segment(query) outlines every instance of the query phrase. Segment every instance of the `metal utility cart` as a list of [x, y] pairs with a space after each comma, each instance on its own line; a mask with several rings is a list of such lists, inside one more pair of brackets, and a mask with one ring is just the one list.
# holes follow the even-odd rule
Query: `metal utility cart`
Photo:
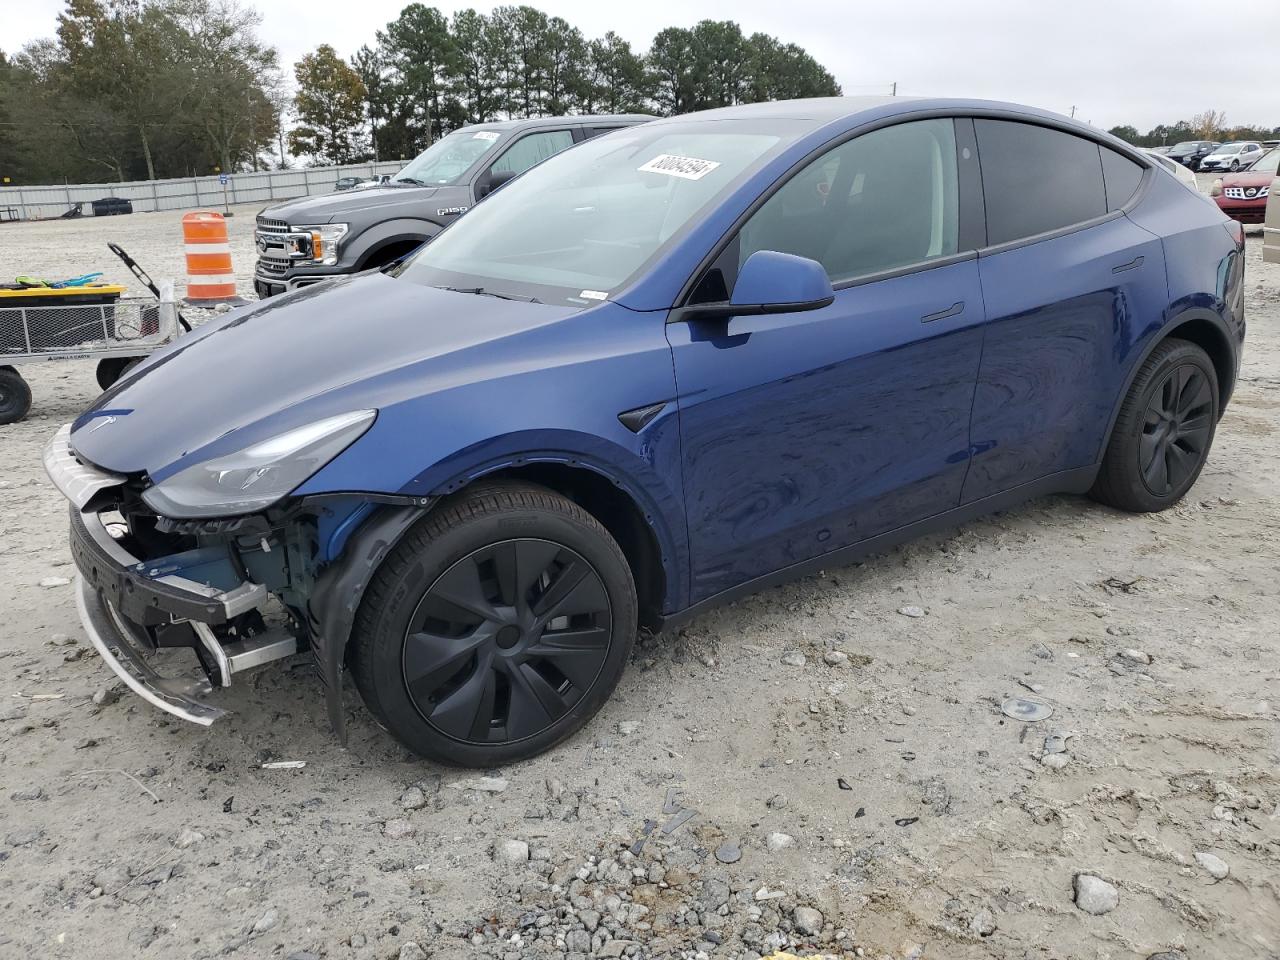
[[25, 417], [31, 406], [31, 390], [14, 365], [37, 361], [94, 359], [98, 361], [97, 378], [102, 389], [110, 387], [129, 367], [175, 337], [179, 329], [178, 311], [170, 286], [156, 299], [123, 297], [124, 286], [101, 285], [85, 287], [0, 289], [0, 425], [15, 422]]

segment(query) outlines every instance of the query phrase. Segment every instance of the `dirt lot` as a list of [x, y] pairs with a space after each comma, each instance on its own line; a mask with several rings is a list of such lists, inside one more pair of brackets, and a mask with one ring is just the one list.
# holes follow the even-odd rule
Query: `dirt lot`
[[[1079, 498], [1053, 498], [743, 601], [641, 645], [616, 697], [582, 734], [541, 759], [486, 773], [495, 780], [416, 762], [381, 732], [349, 691], [350, 745], [344, 751], [328, 735], [320, 688], [303, 659], [273, 665], [223, 696], [235, 715], [208, 730], [170, 719], [119, 690], [82, 635], [72, 601], [64, 503], [45, 481], [38, 458], [46, 438], [95, 396], [88, 364], [27, 367], [36, 396], [32, 418], [0, 433], [0, 957], [558, 957], [757, 957], [777, 949], [879, 958], [1280, 958], [1280, 487], [1280, 267], [1261, 264], [1258, 232], [1248, 240], [1249, 338], [1241, 381], [1201, 480], [1183, 505], [1161, 516], [1125, 516]], [[100, 246], [115, 237], [157, 276], [181, 276], [176, 215], [0, 227], [0, 272], [121, 272]], [[1020, 694], [1052, 705], [1052, 718], [1031, 724], [1003, 717], [999, 704]], [[251, 209], [231, 223], [238, 269], [251, 269]], [[1072, 902], [1077, 873], [1095, 876], [1100, 911], [1094, 916]], [[262, 769], [275, 759], [306, 760], [303, 770]], [[696, 814], [675, 828], [667, 800]]]

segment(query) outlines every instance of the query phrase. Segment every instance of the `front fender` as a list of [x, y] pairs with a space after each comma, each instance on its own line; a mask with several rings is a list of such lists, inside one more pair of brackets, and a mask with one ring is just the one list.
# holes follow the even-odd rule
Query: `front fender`
[[343, 247], [342, 260], [358, 269], [362, 268], [368, 259], [379, 250], [391, 245], [414, 241], [424, 243], [432, 238], [443, 229], [442, 225], [431, 220], [415, 218], [397, 218], [376, 224], [362, 231]]
[[[663, 609], [678, 609], [685, 603], [684, 583], [679, 571], [688, 570], [684, 504], [667, 478], [660, 476], [651, 462], [610, 441], [570, 431], [546, 430], [533, 433], [510, 434], [455, 452], [418, 476], [410, 495], [436, 497], [448, 495], [481, 478], [509, 468], [550, 463], [591, 471], [610, 481], [636, 504], [658, 543], [668, 590]], [[663, 434], [678, 432], [674, 402], [642, 431], [656, 444], [663, 444]]]

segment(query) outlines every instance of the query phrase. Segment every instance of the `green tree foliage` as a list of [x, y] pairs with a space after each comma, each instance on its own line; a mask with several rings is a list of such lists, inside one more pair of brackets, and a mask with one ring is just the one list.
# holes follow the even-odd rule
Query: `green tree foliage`
[[587, 52], [587, 62], [581, 95], [582, 112], [633, 113], [646, 112], [652, 99], [650, 78], [643, 59], [634, 53], [627, 42], [611, 31], [601, 39], [590, 41]]
[[[40, 41], [0, 62], [0, 125], [0, 173], [20, 182], [164, 177], [259, 168], [264, 156], [291, 154], [309, 163], [408, 158], [451, 130], [466, 124], [518, 117], [609, 112], [673, 114], [758, 100], [839, 94], [833, 76], [799, 47], [760, 33], [747, 37], [735, 22], [705, 20], [691, 27], [660, 30], [647, 51], [636, 50], [615, 32], [591, 39], [572, 23], [528, 5], [499, 5], [488, 14], [464, 8], [447, 17], [437, 8], [413, 1], [345, 63], [326, 45], [293, 64], [294, 84], [285, 83], [275, 50], [259, 40], [260, 17], [248, 0], [65, 0], [55, 39]], [[5, 120], [16, 104], [43, 121], [30, 127]]]
[[258, 170], [258, 150], [269, 147], [278, 124], [271, 96], [281, 83], [275, 49], [262, 44], [255, 34], [262, 18], [254, 9], [241, 7], [233, 0], [185, 0], [178, 15], [187, 59], [193, 64], [194, 94], [191, 100], [191, 115], [199, 121], [207, 144], [217, 158], [220, 170], [232, 171], [245, 162]]
[[1107, 132], [1113, 136], [1132, 144], [1137, 142], [1142, 136], [1137, 129], [1130, 125], [1122, 125], [1111, 128]]
[[368, 156], [364, 128], [366, 89], [358, 73], [337, 55], [333, 47], [326, 44], [301, 59], [294, 67], [298, 90], [293, 102], [299, 125], [289, 132], [290, 152], [296, 156], [309, 156], [324, 164], [344, 164], [361, 160]]
[[[1269, 127], [1257, 125], [1247, 125], [1228, 128], [1225, 124], [1225, 115], [1215, 111], [1207, 111], [1188, 120], [1181, 120], [1173, 124], [1158, 124], [1143, 135], [1133, 125], [1122, 125], [1111, 128], [1108, 132], [1122, 140], [1139, 147], [1152, 147], [1175, 144], [1183, 141], [1209, 139], [1220, 141], [1259, 141], [1280, 139], [1280, 126]], [[1206, 135], [1206, 129], [1213, 131]]]
[[57, 23], [56, 37], [34, 42], [13, 56], [0, 74], [0, 97], [21, 106], [21, 117], [40, 117], [40, 122], [1, 127], [4, 173], [19, 183], [170, 177], [255, 166], [260, 150], [271, 147], [279, 125], [271, 102], [279, 80], [275, 51], [257, 40], [258, 14], [238, 5], [238, 0], [69, 0]]
[[502, 57], [506, 47], [489, 18], [469, 8], [455, 14], [450, 24], [454, 43], [454, 60], [452, 65], [451, 90], [456, 99], [464, 106], [466, 123], [486, 122], [495, 118], [505, 107], [504, 78], [502, 71]]
[[368, 90], [367, 115], [373, 139], [380, 157], [410, 155], [457, 126], [505, 118], [604, 112], [654, 112], [668, 114], [775, 98], [838, 95], [840, 89], [830, 74], [800, 48], [761, 33], [746, 37], [735, 22], [704, 20], [690, 29], [671, 27], [657, 34], [647, 54], [639, 54], [615, 32], [590, 41], [571, 23], [527, 5], [495, 7], [488, 16], [470, 8], [456, 12], [448, 22], [437, 10], [413, 2], [379, 33], [376, 48], [359, 50], [351, 62]]

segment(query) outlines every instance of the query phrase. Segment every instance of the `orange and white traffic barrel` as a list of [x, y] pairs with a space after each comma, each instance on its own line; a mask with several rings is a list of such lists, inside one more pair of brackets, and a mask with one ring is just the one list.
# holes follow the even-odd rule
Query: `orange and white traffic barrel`
[[221, 303], [236, 304], [244, 302], [237, 294], [226, 222], [222, 214], [210, 211], [196, 211], [185, 214], [182, 221], [184, 247], [188, 278], [186, 304], [211, 306]]

